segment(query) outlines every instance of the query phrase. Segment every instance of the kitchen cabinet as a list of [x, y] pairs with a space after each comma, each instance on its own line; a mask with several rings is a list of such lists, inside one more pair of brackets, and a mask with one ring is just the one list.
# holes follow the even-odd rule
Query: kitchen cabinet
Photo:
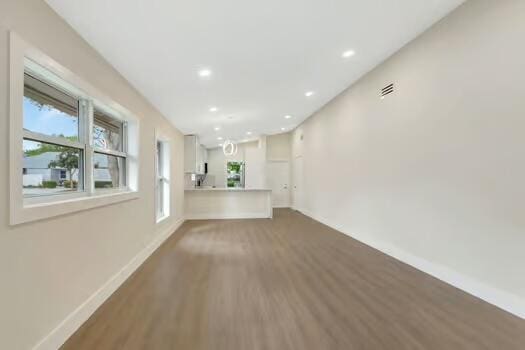
[[205, 174], [205, 166], [204, 164], [207, 160], [207, 151], [205, 147], [200, 144], [198, 136], [194, 135], [187, 135], [184, 139], [184, 156], [185, 154], [184, 163], [184, 173], [201, 174]]

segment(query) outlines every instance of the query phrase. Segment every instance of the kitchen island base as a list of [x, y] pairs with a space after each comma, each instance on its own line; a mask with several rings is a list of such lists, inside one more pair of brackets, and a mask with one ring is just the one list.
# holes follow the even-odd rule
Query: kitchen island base
[[187, 220], [198, 219], [236, 219], [259, 218], [272, 218], [273, 208], [272, 210], [271, 190], [265, 189], [245, 189], [223, 188], [211, 188], [209, 189], [191, 189], [185, 191], [185, 216]]

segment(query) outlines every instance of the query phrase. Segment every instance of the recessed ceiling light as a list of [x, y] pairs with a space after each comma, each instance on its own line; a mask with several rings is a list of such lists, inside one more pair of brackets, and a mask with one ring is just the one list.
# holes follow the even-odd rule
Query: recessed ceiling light
[[222, 147], [224, 145], [221, 143], [217, 145], [220, 147]]
[[253, 133], [251, 131], [247, 131], [246, 133], [247, 135], [251, 135]]
[[218, 137], [217, 140], [219, 140], [219, 141], [224, 139], [222, 137]]
[[221, 128], [218, 126], [214, 127], [215, 132], [216, 131], [219, 131]]
[[307, 91], [306, 93], [305, 91], [305, 96], [308, 97], [310, 97], [314, 95], [314, 92], [312, 91]]
[[342, 53], [342, 57], [345, 58], [349, 58], [355, 55], [355, 51], [353, 50], [347, 50]]
[[281, 127], [281, 130], [284, 131], [287, 129], [285, 127]]
[[212, 71], [209, 69], [201, 69], [200, 71], [199, 69], [198, 75], [202, 78], [206, 78], [211, 76], [212, 75]]
[[209, 110], [211, 112], [217, 112], [218, 110], [218, 108], [216, 107], [210, 107]]
[[291, 115], [287, 115], [283, 117], [286, 119], [289, 119], [293, 117]]

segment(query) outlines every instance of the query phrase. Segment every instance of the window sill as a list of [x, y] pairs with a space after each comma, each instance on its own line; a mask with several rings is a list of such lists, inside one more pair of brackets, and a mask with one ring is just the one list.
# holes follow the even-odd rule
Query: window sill
[[39, 203], [35, 203], [30, 200], [24, 202], [20, 208], [12, 207], [11, 225], [15, 225], [54, 217], [66, 214], [82, 211], [126, 201], [133, 200], [139, 198], [139, 194], [137, 191], [123, 190], [109, 191], [102, 193], [95, 193], [92, 195], [85, 194], [81, 196], [76, 196], [70, 197], [64, 196], [60, 198], [45, 202]]
[[166, 220], [171, 216], [169, 215], [165, 215], [161, 217], [158, 217], [156, 220], [156, 224], [159, 224]]

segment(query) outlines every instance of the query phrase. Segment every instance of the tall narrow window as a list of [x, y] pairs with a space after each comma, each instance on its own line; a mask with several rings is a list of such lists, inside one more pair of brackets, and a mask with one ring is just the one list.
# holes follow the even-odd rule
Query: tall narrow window
[[24, 77], [23, 120], [23, 191], [24, 197], [33, 197], [82, 191], [84, 187], [83, 180], [83, 157], [85, 150], [85, 143], [79, 132], [79, 122], [84, 118], [79, 115], [79, 101], [75, 98], [56, 88], [37, 79], [26, 73]]
[[244, 162], [239, 162], [233, 161], [235, 162], [227, 162], [227, 187], [240, 188], [244, 188], [245, 183], [244, 182]]
[[161, 140], [157, 140], [156, 145], [156, 212], [157, 222], [158, 222], [166, 218], [170, 215], [170, 166], [169, 143]]

